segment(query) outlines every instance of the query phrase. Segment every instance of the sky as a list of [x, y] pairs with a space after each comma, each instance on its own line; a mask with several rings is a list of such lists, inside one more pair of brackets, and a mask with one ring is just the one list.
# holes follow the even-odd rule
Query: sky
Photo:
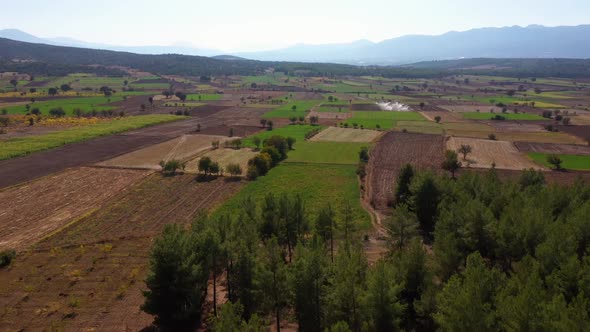
[[181, 45], [235, 52], [277, 49], [300, 43], [311, 44], [340, 43], [366, 39], [376, 42], [409, 34], [421, 34], [436, 35], [451, 31], [462, 31], [474, 28], [537, 24], [549, 26], [590, 24], [590, 0], [495, 0], [491, 1], [471, 0], [295, 0], [288, 1], [282, 0], [170, 0], [166, 1], [144, 0], [30, 0], [26, 1], [0, 0], [0, 29], [12, 28], [19, 29], [39, 37], [68, 37], [89, 42], [124, 46]]

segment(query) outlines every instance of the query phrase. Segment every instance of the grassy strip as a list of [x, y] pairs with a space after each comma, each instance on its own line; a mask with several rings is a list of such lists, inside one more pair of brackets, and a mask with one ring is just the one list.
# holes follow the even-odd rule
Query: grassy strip
[[[575, 170], [590, 170], [590, 155], [569, 155], [561, 154], [557, 156], [559, 156], [562, 161], [562, 167], [566, 169]], [[531, 159], [540, 164], [551, 169], [552, 165], [548, 163], [547, 158], [550, 154], [544, 153], [532, 152], [527, 154]]]
[[287, 162], [307, 163], [340, 164], [356, 165], [359, 160], [359, 152], [362, 147], [370, 145], [366, 143], [328, 142], [317, 142], [304, 141], [295, 143], [295, 149], [289, 152]]
[[35, 152], [49, 149], [72, 143], [84, 141], [101, 136], [105, 136], [166, 122], [176, 121], [185, 118], [183, 117], [168, 115], [145, 115], [121, 118], [107, 122], [103, 122], [96, 124], [71, 128], [42, 135], [15, 138], [4, 141], [0, 146], [0, 160], [8, 159], [26, 155]]
[[[47, 101], [36, 102], [30, 104], [30, 109], [38, 108], [42, 114], [47, 115], [51, 109], [61, 107], [66, 113], [66, 115], [73, 115], [73, 110], [78, 108], [85, 112], [89, 112], [93, 110], [100, 111], [107, 110], [111, 110], [115, 107], [104, 105], [106, 104], [124, 99], [120, 96], [102, 97], [90, 97], [78, 98], [58, 99]], [[27, 113], [26, 106], [24, 105], [20, 105], [16, 106], [12, 106], [4, 108], [10, 114], [23, 114]]]
[[353, 111], [353, 117], [344, 122], [351, 126], [356, 123], [359, 126], [364, 126], [364, 128], [371, 129], [377, 128], [377, 124], [383, 129], [389, 129], [395, 127], [397, 121], [417, 121], [426, 120], [420, 113], [414, 112], [398, 112], [376, 111]]
[[188, 94], [186, 100], [189, 101], [211, 101], [220, 100], [222, 96], [221, 94]]
[[[266, 118], [285, 118], [305, 116], [310, 109], [318, 104], [322, 101], [296, 101], [279, 107], [264, 114], [263, 117]], [[296, 106], [296, 108], [293, 112], [293, 106]]]

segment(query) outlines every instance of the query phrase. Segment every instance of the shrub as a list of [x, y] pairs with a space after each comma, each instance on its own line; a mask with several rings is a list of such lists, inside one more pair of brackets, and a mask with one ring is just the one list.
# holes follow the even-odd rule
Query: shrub
[[54, 108], [50, 109], [49, 114], [54, 117], [62, 117], [66, 115], [66, 112], [60, 107], [56, 107], [58, 108]]
[[5, 250], [1, 252], [0, 253], [0, 268], [6, 267], [6, 266], [10, 265], [12, 261], [16, 256], [16, 251], [14, 250]]
[[183, 163], [177, 160], [170, 160], [166, 162], [162, 161], [161, 160], [160, 165], [162, 169], [162, 173], [166, 175], [175, 175], [177, 171], [181, 169], [184, 170], [186, 166], [186, 163]]
[[241, 175], [243, 171], [240, 165], [236, 163], [229, 163], [226, 168], [229, 174], [234, 177]]

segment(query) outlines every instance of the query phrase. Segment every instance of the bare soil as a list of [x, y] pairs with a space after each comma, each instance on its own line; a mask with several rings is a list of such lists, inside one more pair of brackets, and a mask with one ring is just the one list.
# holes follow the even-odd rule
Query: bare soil
[[219, 179], [208, 182], [196, 182], [193, 175], [165, 176], [154, 174], [112, 198], [100, 209], [70, 225], [54, 235], [44, 240], [33, 250], [19, 253], [13, 263], [0, 274], [0, 331], [25, 330], [38, 331], [45, 330], [100, 331], [137, 331], [150, 326], [153, 317], [142, 312], [139, 307], [144, 301], [141, 291], [145, 288], [143, 281], [147, 272], [149, 253], [155, 235], [159, 234], [165, 225], [175, 223], [186, 225], [191, 222], [198, 210], [207, 210], [218, 205], [238, 190], [243, 183]]
[[519, 142], [514, 142], [515, 146], [522, 152], [537, 152], [555, 154], [562, 154], [585, 155], [590, 155], [590, 146], [577, 145], [565, 144], [543, 143]]
[[200, 153], [212, 148], [212, 141], [219, 141], [222, 143], [230, 138], [226, 136], [194, 135], [184, 135], [164, 142], [140, 149], [96, 164], [98, 166], [160, 170], [159, 162], [173, 160], [185, 161], [192, 158]]
[[447, 148], [450, 150], [458, 151], [461, 145], [468, 145], [472, 147], [472, 152], [468, 154], [465, 161], [462, 155], [458, 153], [460, 161], [465, 167], [490, 168], [494, 162], [497, 169], [506, 169], [519, 170], [531, 168], [538, 169], [544, 169], [519, 152], [517, 148], [510, 142], [504, 141], [495, 141], [482, 139], [451, 137], [447, 141]]
[[0, 192], [0, 250], [7, 249], [15, 249], [20, 250], [30, 246], [46, 236], [58, 230], [69, 222], [101, 206], [105, 201], [114, 196], [130, 185], [138, 181], [149, 173], [145, 172], [124, 170], [97, 169], [82, 167], [45, 177], [25, 185], [10, 188]]
[[400, 169], [407, 163], [411, 164], [418, 169], [430, 169], [439, 170], [444, 157], [445, 145], [445, 141], [443, 135], [434, 135], [413, 133], [393, 132], [387, 132], [377, 143], [370, 153], [370, 158], [367, 169], [366, 184], [367, 189], [365, 197], [378, 212], [382, 212], [387, 211], [388, 205], [388, 201], [392, 198], [395, 181]]

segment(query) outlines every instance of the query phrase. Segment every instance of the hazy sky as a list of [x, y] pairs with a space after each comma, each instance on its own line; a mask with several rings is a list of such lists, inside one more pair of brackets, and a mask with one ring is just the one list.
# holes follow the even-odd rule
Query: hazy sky
[[69, 37], [86, 41], [129, 46], [134, 45], [159, 45], [182, 44], [228, 51], [258, 50], [284, 47], [298, 43], [310, 44], [344, 42], [362, 39], [377, 41], [408, 34], [439, 34], [452, 30], [460, 31], [478, 27], [540, 24], [548, 26], [590, 24], [590, 0], [494, 0], [490, 1], [472, 0], [336, 0], [253, 0], [249, 1], [227, 0], [171, 0], [167, 1], [143, 0], [30, 0], [26, 1], [0, 0], [0, 29], [16, 28], [41, 37]]

